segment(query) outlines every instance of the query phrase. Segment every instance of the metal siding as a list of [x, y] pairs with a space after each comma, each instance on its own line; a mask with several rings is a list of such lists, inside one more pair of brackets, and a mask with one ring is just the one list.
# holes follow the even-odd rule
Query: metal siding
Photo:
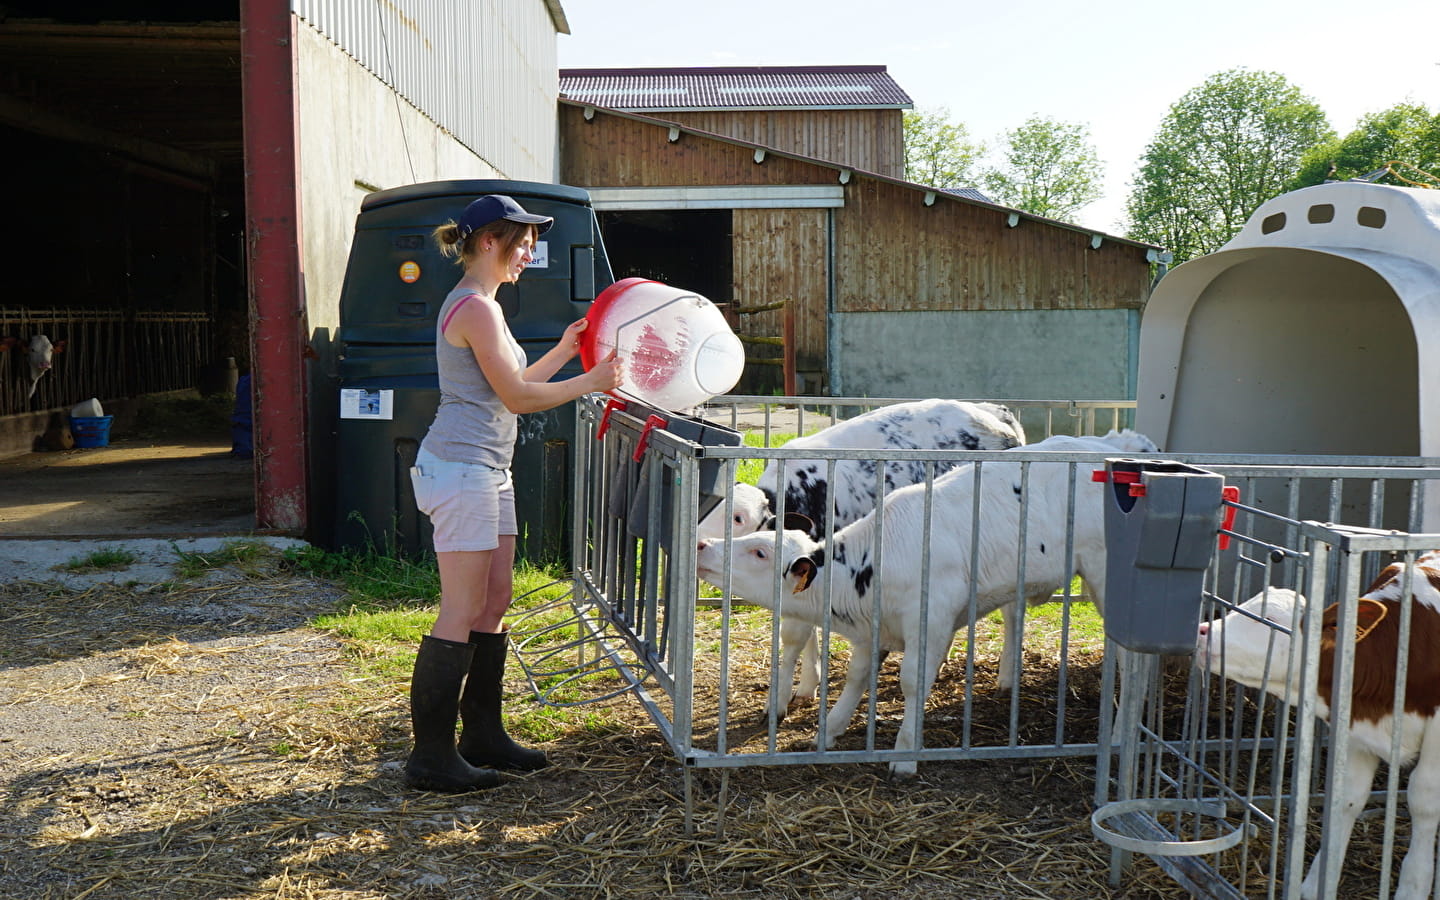
[[625, 110], [663, 112], [678, 110], [761, 108], [909, 108], [913, 102], [882, 66], [814, 67], [716, 67], [673, 69], [569, 69], [560, 71], [561, 90], [567, 98], [584, 103]]
[[465, 6], [446, 0], [396, 0], [386, 3], [350, 4], [341, 0], [291, 0], [294, 13], [339, 46], [367, 70], [485, 160], [511, 177], [549, 181], [554, 171], [556, 80], [556, 29], [543, 0], [492, 0]]

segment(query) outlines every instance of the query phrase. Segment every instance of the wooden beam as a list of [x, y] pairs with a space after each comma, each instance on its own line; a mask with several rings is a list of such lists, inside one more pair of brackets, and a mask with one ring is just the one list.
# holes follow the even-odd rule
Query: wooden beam
[[0, 121], [19, 129], [49, 137], [104, 149], [160, 169], [209, 181], [215, 179], [217, 168], [214, 160], [143, 139], [116, 133], [90, 125], [78, 120], [55, 114], [41, 107], [34, 106], [10, 95], [0, 94]]

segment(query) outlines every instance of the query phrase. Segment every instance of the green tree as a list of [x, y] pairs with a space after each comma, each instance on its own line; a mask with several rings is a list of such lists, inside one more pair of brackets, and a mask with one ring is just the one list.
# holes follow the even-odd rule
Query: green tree
[[1173, 104], [1155, 139], [1147, 146], [1127, 206], [1131, 237], [1170, 248], [1177, 263], [1214, 251], [1231, 238], [1261, 203], [1283, 192], [1298, 169], [1304, 152], [1335, 137], [1318, 105], [1279, 74], [1235, 69], [1214, 75]]
[[1416, 169], [1440, 176], [1440, 112], [1432, 113], [1422, 104], [1402, 103], [1364, 117], [1346, 137], [1324, 142], [1305, 153], [1298, 173], [1288, 186], [1293, 189], [1322, 183], [1327, 180], [1345, 180], [1367, 175], [1395, 162], [1405, 164], [1394, 167], [1396, 172], [1378, 179], [1389, 183], [1426, 182]]
[[903, 129], [905, 161], [905, 177], [909, 181], [941, 188], [967, 187], [975, 185], [974, 168], [984, 152], [983, 145], [971, 142], [966, 125], [951, 121], [948, 108], [941, 107], [930, 111], [912, 110], [904, 112]]
[[988, 192], [996, 201], [1033, 214], [1054, 219], [1070, 219], [1086, 206], [1102, 196], [1103, 165], [1089, 140], [1088, 127], [1081, 125], [1033, 115], [1021, 127], [1005, 133], [1004, 166], [986, 170], [981, 178]]

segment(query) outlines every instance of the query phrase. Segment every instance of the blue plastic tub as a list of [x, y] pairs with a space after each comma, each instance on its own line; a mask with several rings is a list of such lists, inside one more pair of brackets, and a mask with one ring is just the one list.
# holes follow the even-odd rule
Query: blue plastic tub
[[110, 430], [114, 415], [107, 415], [99, 417], [71, 417], [70, 422], [71, 429], [77, 448], [94, 448], [108, 446]]

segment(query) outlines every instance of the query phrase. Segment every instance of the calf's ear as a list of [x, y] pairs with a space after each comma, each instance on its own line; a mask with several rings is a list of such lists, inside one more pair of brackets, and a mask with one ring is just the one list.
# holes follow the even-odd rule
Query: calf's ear
[[790, 567], [788, 572], [796, 577], [796, 584], [791, 592], [796, 593], [804, 591], [810, 586], [817, 572], [818, 568], [813, 560], [808, 557], [800, 557]]
[[813, 534], [814, 524], [810, 518], [803, 514], [791, 512], [786, 512], [784, 520], [784, 530], [798, 530], [806, 532], [808, 534]]
[[67, 340], [62, 340], [52, 345], [52, 353], [59, 353], [64, 351], [67, 343]]

